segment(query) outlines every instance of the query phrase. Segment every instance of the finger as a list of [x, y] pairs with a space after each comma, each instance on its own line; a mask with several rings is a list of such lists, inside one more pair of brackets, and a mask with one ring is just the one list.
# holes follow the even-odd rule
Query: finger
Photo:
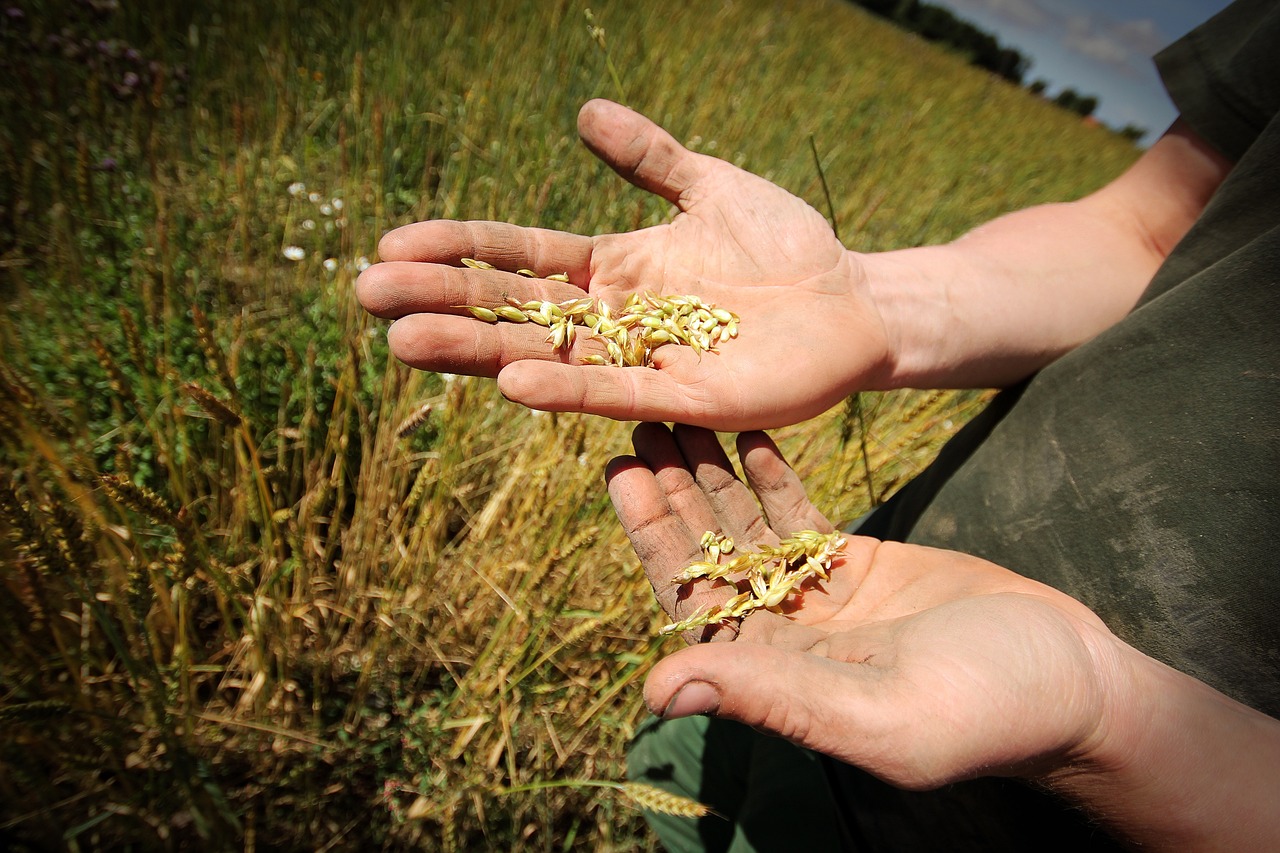
[[810, 501], [800, 478], [782, 456], [772, 439], [764, 433], [756, 431], [739, 434], [737, 446], [745, 478], [761, 504], [769, 525], [778, 535], [785, 536], [804, 529], [826, 533], [835, 530], [830, 522]]
[[599, 343], [584, 336], [577, 337], [570, 348], [553, 348], [547, 340], [547, 329], [534, 323], [517, 324], [505, 323], [490, 324], [464, 317], [436, 314], [410, 314], [394, 322], [388, 330], [388, 343], [393, 354], [409, 366], [423, 370], [491, 377], [498, 376], [501, 370], [514, 362], [527, 359], [546, 359], [561, 362], [558, 366], [567, 370], [598, 369], [566, 366], [580, 363], [586, 356], [605, 352]]
[[613, 102], [597, 99], [585, 104], [579, 113], [578, 126], [580, 136], [590, 150], [629, 182], [685, 209], [689, 202], [689, 191], [710, 172], [719, 167], [722, 161], [688, 151], [663, 129], [642, 115]]
[[[875, 734], [875, 712], [869, 699], [875, 688], [874, 679], [859, 677], [858, 666], [801, 651], [741, 640], [730, 644], [706, 644], [683, 649], [658, 662], [646, 680], [643, 697], [650, 710], [667, 720], [700, 713], [731, 719], [843, 760], [860, 758], [860, 742]], [[815, 629], [798, 626], [787, 628], [811, 636], [819, 634]], [[867, 676], [875, 671], [867, 666]]]
[[671, 614], [675, 604], [675, 591], [670, 581], [680, 568], [699, 553], [698, 538], [682, 517], [672, 509], [652, 470], [638, 457], [622, 456], [613, 459], [607, 464], [605, 474], [607, 487], [618, 518], [646, 571], [652, 577], [661, 605]]
[[[712, 506], [694, 478], [671, 430], [659, 423], [641, 423], [633, 432], [632, 442], [638, 456], [653, 473], [673, 512], [682, 518], [689, 530], [700, 538], [705, 531], [723, 532]], [[686, 560], [696, 559], [701, 555], [696, 554]]]
[[725, 413], [717, 413], [707, 407], [696, 406], [683, 387], [665, 372], [645, 367], [620, 368], [612, 366], [567, 367], [547, 361], [522, 361], [509, 365], [498, 377], [500, 391], [509, 399], [535, 409], [556, 412], [579, 412], [598, 415], [619, 420], [660, 421], [677, 420], [714, 426]]
[[523, 227], [501, 222], [436, 220], [407, 225], [387, 233], [379, 243], [379, 257], [385, 261], [415, 261], [458, 265], [464, 257], [488, 262], [498, 269], [511, 272], [527, 267], [541, 275], [567, 273], [571, 281], [584, 283], [589, 280], [592, 239], [584, 236], [543, 229]]
[[[654, 472], [636, 457], [617, 457], [606, 466], [606, 480], [615, 511], [641, 562], [662, 608], [674, 620], [681, 620], [700, 610], [723, 603], [734, 591], [725, 583], [678, 584], [674, 578], [681, 568], [701, 556], [700, 537], [672, 507]], [[711, 638], [729, 639], [734, 632], [698, 629], [685, 635], [689, 643]]]
[[376, 264], [363, 271], [356, 281], [356, 298], [366, 310], [378, 317], [396, 319], [412, 313], [448, 313], [469, 316], [465, 306], [492, 308], [505, 304], [508, 296], [524, 301], [542, 301], [561, 302], [582, 297], [582, 289], [572, 284], [527, 277], [499, 271], [476, 270], [429, 263], [396, 261]]
[[755, 499], [748, 488], [736, 475], [732, 465], [714, 433], [705, 429], [678, 424], [674, 430], [676, 441], [699, 487], [715, 514], [721, 530], [744, 548], [761, 544], [775, 545], [779, 541], [767, 524]]

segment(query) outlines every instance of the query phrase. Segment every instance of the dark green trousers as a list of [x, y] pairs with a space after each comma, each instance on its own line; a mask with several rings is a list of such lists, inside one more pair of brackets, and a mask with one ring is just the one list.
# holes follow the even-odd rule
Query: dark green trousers
[[1123, 849], [1077, 811], [1044, 792], [1010, 779], [987, 778], [958, 783], [929, 793], [898, 790], [861, 771], [734, 722], [702, 717], [693, 717], [664, 722], [652, 717], [639, 729], [628, 755], [628, 778], [699, 800], [716, 812], [698, 820], [646, 812], [646, 818], [668, 851], [721, 851], [767, 853], [801, 851], [956, 851], [980, 853], [1013, 853], [1019, 851], [1111, 851]]

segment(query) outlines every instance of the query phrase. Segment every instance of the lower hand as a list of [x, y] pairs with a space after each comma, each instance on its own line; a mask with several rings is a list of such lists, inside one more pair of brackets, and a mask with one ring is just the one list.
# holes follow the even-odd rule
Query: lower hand
[[[947, 551], [851, 536], [825, 582], [809, 581], [783, 614], [759, 610], [744, 618], [733, 641], [695, 644], [662, 660], [648, 677], [644, 698], [654, 712], [669, 718], [702, 712], [737, 720], [862, 768], [902, 788], [927, 789], [977, 775], [1038, 776], [1079, 758], [1104, 722], [1109, 675], [1119, 666], [1115, 639], [1093, 613], [1072, 598], [981, 559]], [[830, 532], [832, 526], [807, 499], [800, 481], [762, 432], [739, 435], [738, 449], [747, 483], [739, 481], [714, 435], [701, 429], [643, 424], [633, 436], [637, 456], [614, 459], [606, 471], [612, 500], [665, 610], [674, 620], [729, 597], [735, 589], [701, 580], [683, 589], [670, 580], [688, 563], [701, 558], [700, 537], [708, 529], [733, 538], [740, 552], [804, 528]]]

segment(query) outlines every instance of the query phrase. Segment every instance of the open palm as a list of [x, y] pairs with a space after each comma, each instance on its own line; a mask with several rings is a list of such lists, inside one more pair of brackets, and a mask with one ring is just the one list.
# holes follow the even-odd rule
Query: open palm
[[[394, 353], [416, 368], [497, 376], [504, 395], [529, 406], [554, 411], [583, 411], [621, 419], [685, 422], [725, 430], [773, 427], [819, 414], [856, 388], [873, 387], [888, 369], [889, 346], [854, 255], [845, 251], [820, 213], [781, 188], [718, 159], [687, 151], [662, 129], [632, 111], [604, 100], [585, 105], [578, 122], [584, 142], [623, 177], [675, 204], [680, 212], [670, 223], [631, 233], [590, 237], [493, 222], [426, 221], [390, 232], [380, 246], [382, 261], [361, 275], [357, 295], [372, 313], [397, 320], [389, 333]], [[530, 324], [484, 324], [469, 317], [462, 305], [500, 306], [506, 297], [561, 301], [581, 296], [584, 291], [617, 307], [632, 293], [694, 294], [740, 315], [739, 336], [702, 355], [682, 346], [656, 349], [653, 369], [582, 365], [582, 356], [603, 350], [599, 343], [583, 336], [568, 353], [547, 346], [545, 332]], [[517, 276], [518, 269], [568, 273], [569, 284]], [[485, 260], [497, 269], [475, 271], [460, 264], [467, 257]]]
[[[698, 643], [661, 661], [647, 679], [646, 700], [656, 713], [675, 716], [702, 712], [732, 718], [861, 767], [899, 786], [923, 789], [978, 775], [1034, 775], [1069, 759], [1100, 725], [1105, 675], [1117, 667], [1111, 635], [1096, 616], [1074, 599], [988, 562], [953, 552], [851, 536], [825, 583], [810, 582], [782, 614], [757, 610], [734, 629], [710, 638], [732, 641]], [[715, 436], [704, 430], [646, 424], [636, 428], [636, 456], [614, 459], [606, 473], [615, 507], [667, 613], [678, 620], [707, 604], [722, 602], [734, 591], [728, 584], [702, 581], [682, 586], [671, 581], [683, 565], [700, 557], [700, 535], [707, 529], [732, 537], [742, 550], [802, 529], [831, 530], [830, 524], [809, 502], [797, 477], [761, 432], [739, 436], [739, 450], [749, 487], [737, 479]]]

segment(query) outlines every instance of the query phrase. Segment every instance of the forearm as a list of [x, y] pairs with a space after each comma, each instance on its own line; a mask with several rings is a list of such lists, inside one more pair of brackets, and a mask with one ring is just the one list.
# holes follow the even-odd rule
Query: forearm
[[1134, 305], [1167, 254], [1190, 227], [1231, 166], [1179, 123], [1121, 177], [1097, 193], [1075, 202], [1031, 208], [996, 219], [949, 244], [858, 257], [889, 334], [895, 361], [884, 387], [998, 387], [1016, 382], [1119, 321]]
[[1121, 651], [1108, 707], [1092, 742], [1083, 746], [1079, 759], [1039, 780], [1085, 810], [1122, 837], [1145, 849], [1190, 851], [1280, 850], [1280, 810], [1276, 809], [1280, 786], [1280, 722], [1233, 701], [1192, 678], [1158, 663], [1127, 646]]
[[1158, 263], [1137, 241], [1072, 203], [1027, 209], [994, 221], [953, 243], [861, 257], [873, 295], [885, 318], [895, 359], [887, 387], [1003, 387], [1022, 379], [1119, 320], [1132, 308]]

